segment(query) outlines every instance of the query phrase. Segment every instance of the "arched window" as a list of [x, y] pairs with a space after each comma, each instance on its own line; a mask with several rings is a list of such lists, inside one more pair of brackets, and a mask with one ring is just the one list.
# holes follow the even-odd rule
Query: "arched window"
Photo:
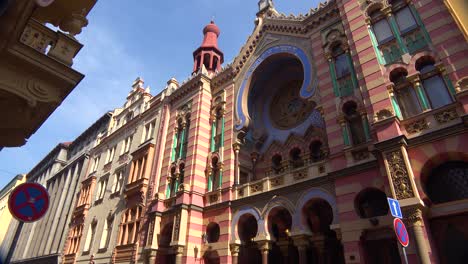
[[416, 68], [420, 73], [422, 84], [424, 91], [427, 96], [431, 108], [434, 109], [444, 106], [453, 102], [453, 100], [448, 90], [445, 82], [438, 70], [435, 66], [433, 60], [429, 58], [422, 58], [416, 62]]
[[362, 118], [357, 110], [357, 105], [356, 103], [351, 101], [346, 103], [343, 108], [344, 113], [347, 124], [349, 128], [353, 145], [357, 145], [366, 142], [366, 137], [362, 120]]
[[314, 140], [309, 146], [310, 156], [310, 158], [312, 162], [316, 162], [321, 160], [323, 159], [322, 142], [318, 140]]
[[220, 235], [220, 228], [218, 224], [213, 222], [212, 222], [208, 224], [206, 231], [206, 239], [208, 243], [213, 243], [218, 242]]
[[466, 199], [468, 199], [468, 163], [461, 161], [451, 161], [443, 164], [434, 169], [428, 177], [426, 183], [426, 191], [429, 198], [433, 203], [443, 203]]
[[222, 111], [223, 111], [220, 107], [216, 112], [216, 126], [215, 145], [215, 151], [219, 150], [223, 144], [225, 142], [220, 142], [222, 141], [223, 125], [223, 115]]
[[304, 163], [301, 156], [301, 150], [298, 148], [293, 148], [290, 152], [290, 162], [292, 167], [295, 168], [303, 167]]
[[272, 169], [275, 173], [279, 173], [282, 172], [282, 156], [279, 154], [275, 154], [272, 158], [271, 160], [272, 164]]
[[217, 157], [213, 157], [211, 166], [212, 168], [211, 176], [212, 180], [211, 192], [212, 191], [217, 190], [220, 186], [220, 166], [219, 161]]
[[179, 186], [183, 184], [184, 183], [184, 179], [185, 175], [184, 176], [185, 170], [185, 164], [183, 163], [182, 162], [179, 166]]
[[403, 118], [407, 118], [418, 114], [422, 112], [422, 108], [419, 101], [414, 87], [406, 80], [407, 72], [404, 70], [395, 70], [390, 73], [390, 80], [394, 83], [395, 87], [394, 91], [395, 91], [396, 98], [402, 114]]
[[370, 188], [362, 191], [356, 196], [355, 205], [358, 215], [362, 218], [371, 218], [379, 216], [383, 216], [388, 214], [388, 207], [386, 194], [382, 191], [374, 188]]
[[374, 33], [378, 43], [380, 45], [390, 41], [394, 39], [394, 36], [389, 23], [385, 15], [379, 10], [375, 10], [368, 15], [370, 16], [372, 23], [372, 29]]
[[219, 57], [215, 56], [213, 58], [213, 70], [216, 70], [218, 66], [218, 58]]
[[206, 53], [205, 52], [203, 59], [203, 63], [205, 67], [207, 70], [211, 69], [210, 66], [210, 60], [211, 58], [210, 54]]
[[338, 43], [331, 49], [334, 62], [335, 71], [336, 79], [339, 89], [340, 96], [348, 96], [352, 94], [354, 88], [351, 74], [353, 73], [351, 68], [349, 55], [342, 48], [341, 43]]

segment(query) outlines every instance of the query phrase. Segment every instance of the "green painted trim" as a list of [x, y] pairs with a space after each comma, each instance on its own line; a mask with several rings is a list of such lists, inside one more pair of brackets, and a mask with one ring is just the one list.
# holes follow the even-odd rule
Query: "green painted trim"
[[385, 65], [386, 63], [378, 47], [378, 43], [374, 34], [371, 28], [369, 27], [368, 26], [368, 31], [372, 44], [373, 47], [376, 54], [377, 59], [378, 61], [381, 65]]
[[430, 109], [430, 107], [428, 103], [428, 101], [424, 92], [420, 84], [418, 85], [419, 84], [415, 85], [416, 90], [420, 101], [421, 101], [423, 109], [424, 110]]
[[177, 133], [178, 135], [177, 131], [175, 134], [174, 132], [173, 145], [171, 155], [171, 162], [175, 161], [176, 152], [177, 144]]
[[174, 187], [174, 194], [176, 194], [179, 189], [179, 179], [176, 178], [175, 180]]
[[185, 127], [182, 131], [181, 138], [179, 154], [179, 157], [177, 158], [184, 158], [185, 156], [184, 150], [185, 136], [187, 127]]
[[424, 37], [427, 43], [430, 43], [432, 46], [432, 42], [429, 34], [420, 16], [415, 7], [411, 4], [407, 5], [409, 6], [410, 10], [414, 16], [416, 20], [416, 22], [422, 30]]
[[456, 92], [455, 88], [452, 82], [447, 74], [443, 76], [444, 79], [452, 96], [455, 96]]
[[332, 81], [334, 93], [336, 97], [339, 97], [340, 95], [339, 89], [336, 76], [335, 69], [334, 61], [332, 60], [330, 60], [329, 63], [329, 69]]
[[213, 179], [212, 180], [213, 173], [211, 172], [208, 178], [208, 191], [210, 192], [212, 191]]
[[219, 175], [219, 179], [218, 188], [221, 189], [222, 187], [222, 180], [223, 172], [220, 168]]
[[221, 138], [219, 144], [219, 148], [223, 147], [224, 145], [224, 141], [225, 125], [225, 120], [224, 115], [221, 120], [222, 124], [220, 125], [222, 125], [221, 130]]
[[347, 54], [347, 58], [351, 73], [351, 75], [353, 86], [354, 89], [358, 89], [359, 86], [357, 78], [354, 67], [350, 52], [349, 54], [348, 52]]
[[213, 122], [212, 123], [211, 140], [211, 142], [210, 151], [213, 152], [215, 151], [215, 137], [216, 127], [216, 123], [217, 121]]
[[370, 133], [368, 120], [366, 116], [363, 116], [362, 121], [363, 119], [363, 125], [365, 136], [367, 141], [371, 140], [371, 138]]
[[342, 130], [344, 142], [345, 146], [350, 146], [350, 142], [349, 135], [347, 129], [347, 125], [345, 125]]
[[396, 39], [402, 54], [409, 53], [405, 43], [403, 41], [400, 35], [395, 19], [393, 16], [388, 17], [388, 18], [390, 25], [391, 28]]
[[171, 194], [171, 187], [169, 181], [168, 182], [166, 188], [166, 198], [170, 198]]
[[396, 96], [391, 96], [390, 99], [391, 97], [391, 102], [395, 112], [396, 115], [401, 121], [402, 117], [402, 116], [400, 108], [398, 103], [395, 97]]

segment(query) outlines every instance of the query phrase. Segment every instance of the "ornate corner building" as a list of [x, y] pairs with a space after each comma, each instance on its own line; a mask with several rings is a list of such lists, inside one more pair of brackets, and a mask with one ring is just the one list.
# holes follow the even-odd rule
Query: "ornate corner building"
[[89, 152], [90, 163], [81, 181], [61, 258], [63, 263], [300, 263], [404, 263], [403, 254], [397, 243], [386, 197], [400, 200], [411, 243], [406, 251], [410, 263], [463, 263], [468, 239], [466, 223], [468, 219], [468, 157], [466, 149], [468, 101], [468, 46], [461, 13], [440, 1], [392, 1], [338, 0], [321, 3], [304, 15], [285, 15], [275, 10], [272, 1], [262, 0], [259, 4], [255, 29], [233, 61], [223, 66], [224, 56], [217, 42], [221, 31], [212, 20], [203, 30], [204, 40], [193, 54], [194, 64], [191, 77], [180, 83], [172, 77], [161, 93], [152, 96], [140, 77], [135, 81], [123, 107], [113, 110], [107, 130]]
[[[72, 68], [73, 60], [83, 46], [75, 37], [88, 24], [87, 15], [95, 4], [97, 0], [85, 0], [72, 3], [66, 0], [4, 0], [0, 5], [0, 65], [0, 126], [0, 148], [21, 146], [25, 144], [27, 139], [37, 130], [77, 85], [85, 76]], [[53, 25], [56, 29], [45, 24]]]

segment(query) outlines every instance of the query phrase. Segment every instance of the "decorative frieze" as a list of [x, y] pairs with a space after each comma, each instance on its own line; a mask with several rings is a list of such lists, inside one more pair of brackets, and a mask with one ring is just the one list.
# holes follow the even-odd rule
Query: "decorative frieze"
[[254, 184], [253, 183], [250, 187], [251, 189], [251, 193], [255, 193], [261, 191], [263, 191], [263, 182], [259, 182]]
[[434, 117], [436, 121], [440, 124], [444, 124], [453, 120], [454, 120], [459, 117], [459, 116], [455, 108], [451, 108], [453, 109], [448, 109], [444, 111], [434, 114]]
[[304, 179], [307, 177], [307, 169], [302, 169], [304, 170], [300, 170], [293, 173], [293, 179], [296, 181]]
[[412, 187], [409, 174], [401, 150], [396, 150], [386, 154], [386, 159], [388, 163], [388, 167], [393, 185], [395, 193], [397, 199], [403, 199], [410, 198], [415, 196]]
[[405, 126], [406, 131], [410, 134], [419, 133], [423, 131], [424, 130], [429, 128], [429, 125], [425, 118], [418, 120], [413, 122], [406, 125]]
[[280, 176], [270, 179], [270, 183], [271, 187], [276, 187], [280, 186], [284, 184], [284, 176], [282, 176], [284, 175]]

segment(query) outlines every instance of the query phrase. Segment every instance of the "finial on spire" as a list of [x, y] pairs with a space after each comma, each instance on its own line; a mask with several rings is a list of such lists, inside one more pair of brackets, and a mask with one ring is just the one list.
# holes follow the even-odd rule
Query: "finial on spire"
[[258, 3], [259, 8], [259, 12], [257, 13], [257, 17], [258, 17], [264, 14], [270, 15], [273, 14], [277, 14], [277, 12], [274, 6], [273, 0], [260, 0]]
[[218, 48], [218, 38], [221, 32], [218, 26], [214, 22], [214, 16], [209, 24], [205, 26], [203, 30], [204, 38], [200, 47], [194, 51], [193, 55], [194, 59], [194, 64], [193, 73], [197, 73], [204, 65], [208, 72], [214, 72], [221, 69], [221, 65], [224, 59], [222, 51]]

